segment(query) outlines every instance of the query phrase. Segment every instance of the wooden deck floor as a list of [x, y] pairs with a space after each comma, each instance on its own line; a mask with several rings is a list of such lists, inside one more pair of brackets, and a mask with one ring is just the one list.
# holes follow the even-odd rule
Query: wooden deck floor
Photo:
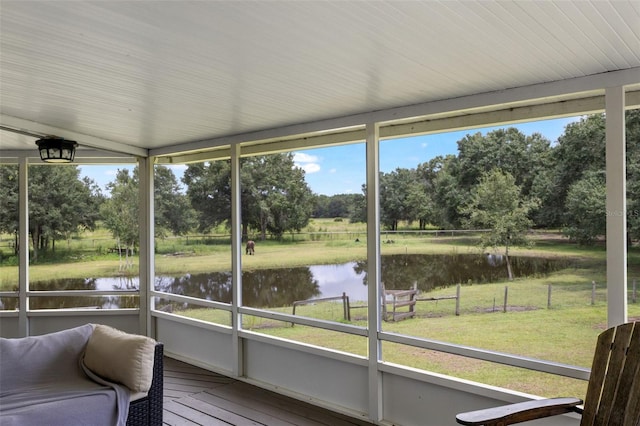
[[164, 359], [164, 404], [163, 421], [165, 425], [180, 426], [202, 425], [213, 426], [221, 425], [288, 426], [368, 426], [373, 424], [337, 413], [269, 391], [169, 358]]

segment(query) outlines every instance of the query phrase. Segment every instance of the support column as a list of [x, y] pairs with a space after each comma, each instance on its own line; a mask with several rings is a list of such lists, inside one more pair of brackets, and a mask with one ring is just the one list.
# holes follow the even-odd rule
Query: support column
[[242, 315], [239, 311], [239, 307], [242, 306], [242, 266], [241, 262], [242, 244], [241, 223], [242, 225], [241, 208], [240, 160], [241, 146], [238, 144], [230, 146], [231, 154], [231, 177], [231, 244], [232, 266], [232, 341], [233, 363], [233, 374], [237, 377], [244, 375], [244, 365], [242, 339], [239, 333], [242, 327]]
[[18, 335], [24, 337], [29, 336], [28, 307], [28, 303], [27, 294], [29, 282], [29, 216], [28, 193], [28, 157], [20, 158], [18, 175], [19, 191], [19, 276], [19, 306], [18, 329]]
[[138, 158], [139, 192], [140, 205], [139, 212], [140, 233], [139, 238], [140, 243], [139, 264], [139, 295], [140, 323], [139, 327], [142, 333], [152, 337], [156, 337], [156, 331], [151, 320], [151, 309], [155, 309], [155, 304], [150, 294], [154, 290], [155, 274], [155, 251], [154, 190], [154, 158]]
[[625, 97], [624, 86], [606, 88], [605, 95], [606, 129], [606, 229], [607, 271], [607, 289], [608, 323], [609, 327], [627, 322], [627, 240], [626, 175], [625, 111]]
[[382, 403], [382, 380], [381, 373], [378, 369], [378, 365], [382, 358], [382, 349], [378, 335], [381, 330], [380, 299], [381, 255], [380, 242], [379, 184], [379, 123], [367, 123], [366, 128], [366, 178], [367, 182], [366, 191], [367, 213], [367, 266], [368, 304], [368, 337], [369, 373], [369, 396], [368, 400], [369, 418], [376, 422], [381, 421], [383, 416]]

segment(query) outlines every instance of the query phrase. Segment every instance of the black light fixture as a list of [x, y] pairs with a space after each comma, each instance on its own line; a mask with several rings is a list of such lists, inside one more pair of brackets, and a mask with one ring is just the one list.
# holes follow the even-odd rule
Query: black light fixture
[[68, 163], [73, 161], [75, 156], [75, 150], [78, 145], [77, 141], [66, 140], [63, 138], [53, 136], [55, 137], [46, 137], [36, 141], [39, 151], [41, 160], [50, 163]]

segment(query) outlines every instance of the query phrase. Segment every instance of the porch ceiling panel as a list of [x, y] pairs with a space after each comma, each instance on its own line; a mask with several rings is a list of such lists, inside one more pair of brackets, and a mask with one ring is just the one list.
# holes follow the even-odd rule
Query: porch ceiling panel
[[[0, 114], [8, 117], [90, 136], [121, 152], [165, 148], [193, 141], [206, 140], [411, 105], [640, 67], [640, 3], [636, 1], [551, 1], [529, 2], [378, 1], [374, 2], [144, 1], [1, 1], [0, 6]], [[0, 131], [1, 150], [35, 149], [23, 136], [12, 137]]]

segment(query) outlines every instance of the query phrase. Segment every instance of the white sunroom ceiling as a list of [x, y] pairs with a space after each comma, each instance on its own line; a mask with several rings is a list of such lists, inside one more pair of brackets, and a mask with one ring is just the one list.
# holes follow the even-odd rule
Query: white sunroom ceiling
[[[530, 1], [457, 2], [453, 1], [343, 1], [339, 2], [163, 1], [68, 1], [40, 2], [3, 0], [0, 4], [0, 101], [2, 125], [44, 135], [55, 129], [87, 137], [88, 146], [132, 153], [156, 150], [180, 152], [182, 144], [231, 136], [406, 106], [622, 70], [640, 71], [640, 1]], [[34, 150], [34, 137], [0, 131], [1, 150]]]

